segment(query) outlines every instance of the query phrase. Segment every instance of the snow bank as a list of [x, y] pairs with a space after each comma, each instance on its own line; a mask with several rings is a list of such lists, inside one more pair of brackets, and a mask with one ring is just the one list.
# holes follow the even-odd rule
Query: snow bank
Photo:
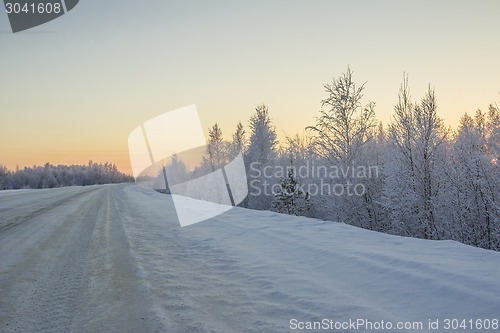
[[[124, 199], [135, 204], [121, 207], [126, 211], [124, 224], [129, 238], [130, 247], [146, 285], [155, 303], [155, 311], [169, 330], [182, 332], [290, 332], [315, 322], [336, 324], [359, 320], [379, 324], [383, 321], [392, 325], [395, 331], [397, 323], [413, 325], [408, 331], [431, 332], [429, 322], [438, 323], [440, 332], [445, 329], [446, 319], [471, 320], [481, 319], [500, 320], [500, 253], [480, 249], [449, 241], [429, 241], [382, 234], [338, 223], [237, 208], [202, 223], [180, 228], [175, 218], [171, 197], [134, 186], [124, 188]], [[354, 328], [350, 326], [343, 331], [373, 331], [364, 326]], [[474, 332], [481, 331], [475, 328], [462, 331]]]

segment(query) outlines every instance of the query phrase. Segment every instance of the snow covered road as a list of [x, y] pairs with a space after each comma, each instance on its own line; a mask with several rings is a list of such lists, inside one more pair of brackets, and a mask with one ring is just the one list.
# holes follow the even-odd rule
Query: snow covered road
[[[439, 320], [440, 330], [444, 329], [445, 319], [500, 319], [500, 253], [482, 250], [447, 241], [427, 241], [391, 236], [359, 229], [342, 224], [237, 208], [205, 222], [182, 228], [178, 224], [169, 196], [133, 185], [107, 185], [27, 191], [0, 191], [0, 332], [294, 332], [294, 323], [310, 323], [327, 319], [337, 322], [364, 319], [374, 322], [421, 322], [422, 326], [399, 332], [429, 332], [428, 320]], [[373, 331], [360, 327], [355, 330], [351, 327], [343, 331]], [[482, 330], [468, 329], [461, 332], [477, 332]]]

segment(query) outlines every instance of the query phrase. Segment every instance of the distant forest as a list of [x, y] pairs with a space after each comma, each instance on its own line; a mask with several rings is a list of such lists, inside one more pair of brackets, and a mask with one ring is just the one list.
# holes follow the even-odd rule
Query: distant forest
[[115, 164], [107, 163], [96, 163], [89, 161], [88, 165], [54, 165], [47, 163], [42, 166], [27, 167], [13, 171], [9, 170], [4, 166], [0, 165], [0, 190], [13, 189], [33, 189], [52, 188], [64, 186], [81, 186], [99, 184], [116, 183], [129, 182], [134, 181], [132, 177], [121, 172], [117, 168]]

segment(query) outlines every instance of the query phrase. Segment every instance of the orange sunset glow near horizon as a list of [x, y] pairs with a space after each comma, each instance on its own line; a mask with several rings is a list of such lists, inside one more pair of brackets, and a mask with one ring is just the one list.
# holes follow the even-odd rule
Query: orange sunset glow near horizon
[[313, 125], [326, 95], [322, 86], [351, 67], [357, 86], [366, 82], [363, 102], [374, 101], [376, 116], [386, 126], [390, 123], [404, 71], [408, 74], [412, 98], [420, 101], [429, 84], [435, 89], [439, 113], [446, 125], [456, 129], [463, 113], [474, 114], [478, 108], [486, 112], [490, 103], [500, 102], [500, 46], [498, 42], [500, 1], [351, 1], [214, 1], [199, 3], [187, 1], [160, 1], [146, 5], [132, 0], [103, 2], [87, 0], [61, 18], [24, 32], [11, 33], [6, 13], [0, 13], [0, 164], [10, 168], [45, 164], [86, 164], [90, 161], [115, 163], [121, 171], [131, 174], [127, 137], [133, 129], [150, 118], [186, 105], [196, 104], [205, 131], [217, 121], [228, 139], [240, 120], [246, 126], [256, 106], [263, 103], [267, 105], [280, 140], [289, 135], [304, 134], [306, 125]]

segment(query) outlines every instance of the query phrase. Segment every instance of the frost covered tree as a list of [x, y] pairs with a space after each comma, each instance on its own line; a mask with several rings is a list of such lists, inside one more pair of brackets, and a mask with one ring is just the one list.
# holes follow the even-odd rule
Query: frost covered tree
[[[321, 212], [330, 208], [324, 207], [321, 195], [316, 194], [314, 198], [309, 193], [311, 186], [315, 186], [316, 179], [314, 177], [313, 169], [317, 164], [317, 158], [314, 153], [309, 136], [300, 136], [297, 134], [293, 136], [287, 136], [285, 141], [278, 149], [278, 156], [276, 160], [276, 164], [279, 169], [284, 171], [280, 173], [278, 184], [283, 189], [283, 181], [291, 178], [288, 172], [293, 171], [292, 177], [301, 187], [304, 196], [307, 195], [307, 210], [304, 210], [300, 213], [293, 213], [296, 215], [304, 214], [307, 212], [308, 216], [316, 215], [321, 217]], [[275, 197], [273, 205], [275, 205], [276, 198]], [[312, 208], [317, 208], [314, 212]]]
[[500, 160], [500, 107], [496, 104], [490, 104], [487, 118], [486, 129], [488, 133], [488, 138], [487, 143], [489, 152], [497, 162]]
[[393, 120], [388, 129], [388, 144], [385, 159], [387, 164], [385, 169], [386, 179], [384, 186], [386, 208], [389, 212], [392, 226], [391, 231], [397, 234], [409, 236], [415, 236], [416, 223], [414, 220], [418, 213], [417, 192], [415, 183], [416, 179], [415, 156], [415, 124], [413, 111], [414, 107], [410, 94], [408, 84], [408, 76], [404, 75], [400, 90], [398, 96], [398, 101], [394, 108], [394, 113]]
[[363, 148], [362, 154], [359, 160], [361, 165], [376, 171], [368, 173], [366, 177], [357, 179], [364, 185], [365, 192], [361, 197], [361, 208], [358, 212], [358, 219], [363, 221], [361, 225], [364, 228], [377, 231], [387, 232], [389, 226], [386, 211], [381, 203], [381, 199], [383, 195], [383, 187], [385, 180], [384, 174], [385, 162], [384, 154], [387, 144], [386, 134], [382, 123], [380, 122], [374, 132], [374, 135], [368, 140]]
[[352, 72], [348, 66], [347, 72], [338, 78], [334, 78], [331, 83], [323, 85], [328, 97], [321, 102], [322, 106], [320, 113], [315, 125], [306, 128], [312, 132], [312, 142], [318, 155], [333, 163], [340, 163], [346, 166], [352, 165], [361, 152], [363, 145], [370, 140], [373, 134], [373, 129], [376, 125], [374, 115], [374, 109], [375, 103], [370, 101], [365, 107], [362, 107], [361, 101], [365, 84], [357, 88], [353, 80]]
[[232, 136], [232, 140], [230, 144], [230, 154], [231, 158], [233, 158], [237, 156], [240, 152], [244, 155], [246, 155], [247, 147], [248, 144], [246, 136], [246, 132], [241, 122], [238, 122], [236, 129]]
[[438, 150], [446, 137], [441, 119], [437, 116], [437, 105], [434, 90], [429, 87], [426, 95], [425, 95], [420, 104], [415, 106], [416, 142], [416, 169], [420, 187], [420, 197], [423, 207], [423, 238], [428, 239], [439, 238], [439, 232], [436, 219], [435, 208], [435, 200], [439, 186], [439, 171], [436, 167], [438, 163], [440, 155]]
[[277, 135], [273, 124], [269, 115], [269, 110], [267, 106], [263, 104], [256, 107], [255, 112], [250, 119], [249, 128], [250, 126], [250, 139], [247, 152], [246, 159], [247, 170], [249, 170], [249, 184], [250, 192], [248, 204], [250, 208], [261, 209], [270, 209], [272, 198], [270, 191], [270, 187], [277, 180], [272, 177], [266, 177], [264, 170], [267, 166], [272, 166], [276, 157]]
[[362, 185], [367, 189], [361, 196], [335, 195], [330, 197], [327, 204], [332, 207], [331, 211], [336, 213], [331, 218], [344, 221], [354, 225], [372, 228], [375, 223], [376, 215], [373, 204], [373, 190], [368, 188], [371, 184], [364, 179], [354, 178], [352, 172], [355, 167], [367, 166], [372, 162], [368, 157], [368, 149], [367, 144], [373, 140], [376, 132], [376, 124], [374, 114], [375, 103], [370, 101], [363, 106], [362, 101], [365, 84], [357, 87], [353, 79], [353, 73], [349, 67], [339, 78], [334, 78], [331, 83], [323, 85], [328, 97], [321, 102], [320, 116], [316, 120], [316, 124], [306, 128], [311, 134], [312, 143], [315, 152], [323, 161], [325, 165], [338, 167], [342, 170], [341, 175], [338, 179], [329, 179], [332, 187], [339, 185], [345, 187], [346, 193], [349, 186]]
[[209, 137], [206, 154], [207, 160], [212, 171], [217, 169], [227, 162], [227, 145], [224, 141], [222, 131], [216, 122], [209, 130]]
[[420, 103], [412, 103], [410, 97], [408, 86], [408, 79], [405, 75], [398, 97], [398, 102], [395, 107], [395, 116], [389, 128], [389, 140], [392, 147], [389, 153], [390, 165], [386, 170], [387, 181], [385, 191], [386, 195], [389, 199], [393, 225], [398, 233], [428, 239], [441, 238], [442, 230], [439, 229], [437, 218], [446, 218], [435, 213], [439, 203], [437, 196], [442, 185], [445, 170], [441, 163], [445, 160], [444, 142], [447, 137], [441, 120], [437, 114], [437, 105], [434, 91], [430, 87]]
[[289, 169], [286, 177], [281, 178], [278, 188], [274, 194], [274, 200], [272, 203], [272, 207], [279, 212], [291, 215], [305, 215], [309, 210], [311, 205], [309, 192], [303, 191], [294, 174], [294, 169]]
[[251, 131], [250, 137], [250, 141], [248, 149], [248, 156], [251, 160], [259, 163], [263, 165], [269, 164], [276, 156], [277, 135], [273, 124], [269, 115], [269, 108], [263, 104], [256, 107], [254, 115], [250, 118], [250, 122], [249, 126]]
[[0, 190], [3, 190], [11, 188], [12, 184], [11, 183], [11, 175], [9, 171], [5, 166], [1, 165], [0, 166]]
[[448, 173], [450, 177], [453, 220], [454, 224], [450, 226], [451, 231], [450, 238], [455, 239], [464, 243], [488, 249], [500, 250], [500, 214], [498, 201], [500, 196], [500, 170], [494, 156], [491, 152], [488, 142], [497, 125], [491, 125], [496, 122], [494, 114], [487, 119], [479, 109], [474, 118], [466, 114], [461, 118], [458, 133], [455, 138], [451, 155], [451, 162]]

